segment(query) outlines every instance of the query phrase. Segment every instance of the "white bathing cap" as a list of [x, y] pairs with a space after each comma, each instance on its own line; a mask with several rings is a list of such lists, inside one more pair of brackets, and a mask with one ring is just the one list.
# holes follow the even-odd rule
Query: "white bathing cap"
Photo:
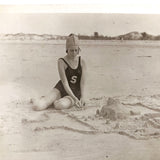
[[74, 46], [78, 46], [79, 48], [79, 43], [78, 36], [74, 35], [75, 34], [71, 34], [67, 37], [66, 44], [66, 50], [71, 47]]

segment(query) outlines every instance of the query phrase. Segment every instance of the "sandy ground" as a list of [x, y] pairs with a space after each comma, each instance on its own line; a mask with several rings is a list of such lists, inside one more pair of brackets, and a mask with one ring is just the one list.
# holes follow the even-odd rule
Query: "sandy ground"
[[[145, 160], [160, 159], [160, 146], [159, 142], [160, 136], [160, 111], [159, 76], [159, 68], [160, 64], [157, 59], [158, 58], [159, 44], [154, 44], [147, 42], [148, 46], [134, 42], [133, 44], [122, 44], [116, 41], [117, 48], [114, 43], [108, 44], [107, 47], [103, 45], [93, 46], [93, 44], [82, 46], [84, 56], [89, 62], [89, 80], [93, 83], [89, 83], [86, 96], [88, 101], [86, 107], [82, 110], [77, 110], [73, 109], [58, 111], [51, 107], [47, 110], [38, 112], [33, 111], [29, 102], [30, 98], [41, 95], [49, 90], [58, 79], [56, 68], [56, 59], [62, 55], [63, 49], [62, 45], [54, 45], [43, 43], [40, 45], [38, 44], [2, 43], [0, 52], [1, 60], [1, 70], [0, 74], [2, 78], [0, 82], [0, 103], [1, 107], [0, 118], [0, 159], [7, 160], [27, 160], [29, 159], [33, 160], [37, 159], [48, 160], [63, 160], [67, 159], [80, 160], [102, 160], [106, 159], [113, 160], [126, 160], [130, 159]], [[122, 119], [111, 120], [96, 114], [96, 111], [101, 109], [106, 104], [109, 97], [120, 102], [121, 107], [125, 111], [126, 117]], [[93, 51], [97, 52], [102, 55], [96, 55]], [[107, 55], [101, 54], [107, 50]], [[89, 57], [86, 52], [93, 55]], [[100, 84], [95, 81], [101, 81]], [[134, 115], [130, 113], [139, 113]]]

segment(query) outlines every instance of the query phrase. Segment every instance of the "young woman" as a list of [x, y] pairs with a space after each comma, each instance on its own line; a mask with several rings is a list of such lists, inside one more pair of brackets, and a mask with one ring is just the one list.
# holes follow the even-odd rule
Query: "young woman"
[[86, 104], [85, 103], [84, 96], [84, 92], [86, 76], [86, 65], [84, 60], [79, 55], [80, 50], [79, 45], [78, 37], [74, 34], [70, 34], [67, 39], [66, 42], [66, 51], [67, 55], [64, 57], [59, 59], [58, 62], [58, 68], [60, 79], [60, 80], [51, 91], [48, 95], [42, 97], [38, 100], [33, 101], [33, 109], [36, 110], [43, 110], [47, 108], [51, 105], [54, 104], [55, 109], [66, 109], [72, 107], [72, 106], [81, 107]]

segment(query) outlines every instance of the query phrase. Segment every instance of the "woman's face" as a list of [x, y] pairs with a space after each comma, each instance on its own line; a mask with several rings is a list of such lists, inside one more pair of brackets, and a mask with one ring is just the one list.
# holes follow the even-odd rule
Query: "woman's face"
[[72, 47], [68, 48], [68, 53], [67, 53], [71, 58], [75, 58], [79, 53], [79, 47], [77, 46], [70, 46]]

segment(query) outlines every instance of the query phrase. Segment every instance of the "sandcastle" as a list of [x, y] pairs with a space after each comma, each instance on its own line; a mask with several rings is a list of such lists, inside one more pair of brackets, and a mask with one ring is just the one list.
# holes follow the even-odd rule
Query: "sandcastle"
[[96, 114], [106, 119], [112, 120], [114, 121], [118, 119], [126, 119], [129, 115], [138, 114], [140, 113], [134, 113], [133, 111], [129, 111], [124, 107], [126, 106], [122, 105], [118, 99], [108, 98], [108, 99], [105, 105], [103, 105], [100, 111], [98, 109], [96, 113]]

